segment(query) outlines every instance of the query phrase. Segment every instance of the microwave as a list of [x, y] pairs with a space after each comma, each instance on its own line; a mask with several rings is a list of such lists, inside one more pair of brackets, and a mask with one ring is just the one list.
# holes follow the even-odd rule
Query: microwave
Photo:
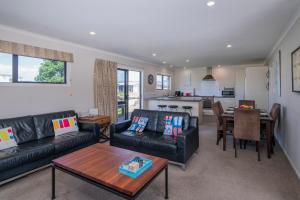
[[223, 90], [222, 92], [222, 96], [235, 96], [235, 91], [233, 90]]

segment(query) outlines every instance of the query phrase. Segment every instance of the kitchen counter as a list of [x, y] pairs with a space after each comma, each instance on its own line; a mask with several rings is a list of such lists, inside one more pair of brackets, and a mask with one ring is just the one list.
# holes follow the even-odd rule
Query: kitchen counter
[[[168, 107], [164, 109], [164, 111], [184, 112], [190, 112], [188, 111], [184, 111], [183, 106], [192, 106], [191, 113], [189, 113], [193, 116], [197, 116], [200, 124], [203, 120], [203, 99], [200, 97], [157, 97], [155, 98], [144, 99], [145, 107], [144, 105], [145, 109], [154, 110], [159, 110], [158, 105], [166, 105]], [[171, 110], [168, 106], [170, 105], [176, 105], [179, 107], [175, 110]]]
[[148, 100], [155, 100], [170, 101], [185, 101], [198, 102], [203, 100], [202, 97], [158, 97], [156, 98], [151, 98]]

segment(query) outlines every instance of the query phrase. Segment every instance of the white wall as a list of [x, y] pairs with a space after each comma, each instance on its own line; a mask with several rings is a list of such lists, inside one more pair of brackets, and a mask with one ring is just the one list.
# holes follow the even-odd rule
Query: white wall
[[[281, 58], [282, 62], [281, 68], [282, 93], [281, 97], [275, 96], [274, 81], [274, 69], [270, 68], [270, 82], [270, 105], [276, 102], [281, 104], [283, 108], [279, 128], [277, 132], [276, 136], [281, 145], [295, 170], [300, 178], [300, 112], [300, 93], [296, 93], [292, 92], [291, 58], [291, 54], [294, 50], [300, 46], [300, 19], [299, 17], [294, 25], [280, 43], [275, 53], [277, 53], [280, 48], [282, 56]], [[271, 61], [274, 57], [274, 54], [271, 59]], [[272, 63], [269, 61], [270, 65]]]
[[12, 117], [25, 115], [58, 111], [70, 109], [74, 109], [78, 112], [85, 112], [90, 108], [94, 106], [93, 97], [93, 71], [94, 63], [96, 58], [104, 59], [108, 59], [143, 71], [144, 89], [144, 95], [160, 95], [160, 92], [155, 90], [155, 82], [151, 87], [147, 82], [147, 77], [150, 73], [154, 74], [159, 73], [172, 74], [173, 72], [167, 68], [145, 63], [145, 62], [99, 50], [71, 43], [15, 29], [0, 25], [0, 39], [28, 44], [41, 47], [74, 53], [74, 63], [71, 63], [68, 67], [70, 70], [71, 85], [67, 86], [43, 85], [31, 85], [29, 86], [24, 84], [18, 85], [6, 85], [0, 84], [0, 91], [1, 95], [0, 106], [0, 118]]
[[245, 92], [245, 99], [251, 100], [255, 100], [256, 107], [262, 109], [268, 110], [269, 106], [268, 105], [268, 97], [269, 93], [267, 87], [267, 76], [268, 68], [266, 67], [248, 67], [247, 69], [246, 67], [246, 71]]

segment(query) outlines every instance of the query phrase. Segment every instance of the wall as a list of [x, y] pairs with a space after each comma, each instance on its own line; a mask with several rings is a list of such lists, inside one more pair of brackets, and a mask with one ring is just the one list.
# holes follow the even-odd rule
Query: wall
[[2, 95], [0, 102], [0, 118], [4, 118], [32, 114], [51, 112], [70, 109], [74, 109], [78, 112], [85, 112], [94, 105], [93, 98], [93, 71], [94, 63], [96, 58], [112, 60], [122, 64], [142, 71], [144, 76], [144, 95], [161, 95], [158, 91], [155, 90], [155, 82], [151, 87], [146, 82], [146, 78], [148, 74], [164, 73], [169, 74], [173, 73], [170, 69], [150, 64], [137, 60], [123, 56], [71, 43], [15, 29], [0, 25], [0, 39], [28, 44], [47, 48], [74, 53], [74, 62], [68, 65], [69, 76], [71, 84], [67, 86], [43, 85], [26, 85], [22, 84], [13, 86], [5, 84], [0, 84], [0, 91]]
[[262, 109], [268, 110], [269, 109], [268, 100], [268, 95], [269, 95], [267, 87], [267, 79], [268, 67], [247, 67], [246, 70], [245, 92], [245, 99], [251, 100], [255, 100], [256, 107]]
[[[280, 122], [279, 127], [276, 132], [276, 136], [277, 140], [278, 140], [299, 177], [300, 179], [300, 117], [299, 119], [300, 113], [300, 93], [296, 93], [292, 92], [291, 69], [291, 54], [294, 50], [300, 46], [300, 17], [288, 32], [280, 43], [275, 52], [276, 54], [280, 49], [282, 54], [281, 61], [281, 88], [282, 92], [281, 97], [275, 95], [274, 82], [274, 69], [270, 67], [270, 100], [270, 105], [276, 102], [282, 104], [282, 113]], [[275, 58], [273, 54], [271, 58], [268, 63], [272, 63], [271, 60]]]

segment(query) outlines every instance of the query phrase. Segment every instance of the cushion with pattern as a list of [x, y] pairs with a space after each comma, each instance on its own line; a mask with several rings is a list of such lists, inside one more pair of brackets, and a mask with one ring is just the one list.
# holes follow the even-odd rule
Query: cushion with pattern
[[8, 127], [6, 128], [0, 129], [0, 150], [1, 150], [17, 146], [17, 144], [15, 138], [13, 134], [12, 127]]
[[67, 117], [67, 118], [56, 119], [52, 120], [55, 136], [61, 135], [66, 133], [78, 131], [79, 130], [77, 121], [77, 117], [75, 116], [71, 117]]

